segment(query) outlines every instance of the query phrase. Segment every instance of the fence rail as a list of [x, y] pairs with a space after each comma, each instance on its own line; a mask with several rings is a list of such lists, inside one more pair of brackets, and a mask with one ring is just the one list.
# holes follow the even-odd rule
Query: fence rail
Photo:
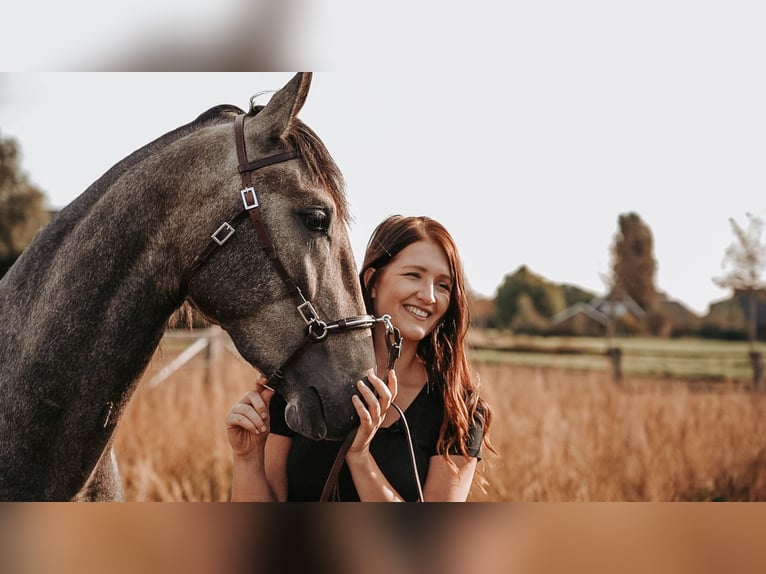
[[250, 365], [239, 353], [227, 333], [219, 327], [214, 326], [203, 329], [185, 330], [168, 330], [165, 334], [161, 343], [161, 348], [166, 349], [184, 348], [179, 354], [144, 383], [149, 388], [154, 388], [166, 380], [196, 357], [204, 353], [205, 358], [209, 372], [218, 366], [224, 353], [227, 352], [243, 363]]
[[[748, 343], [697, 339], [627, 338], [614, 339], [613, 344], [619, 351], [621, 375], [640, 375], [674, 377], [690, 380], [714, 381], [753, 381], [753, 371]], [[472, 359], [483, 362], [498, 362], [530, 366], [601, 370], [613, 370], [614, 351], [611, 355], [604, 338], [515, 336], [493, 331], [474, 331], [470, 338]]]

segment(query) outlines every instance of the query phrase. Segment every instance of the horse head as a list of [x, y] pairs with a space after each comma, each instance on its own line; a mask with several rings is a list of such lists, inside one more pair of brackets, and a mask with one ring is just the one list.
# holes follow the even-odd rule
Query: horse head
[[[312, 75], [298, 74], [263, 107], [254, 107], [240, 120], [239, 135], [230, 125], [212, 127], [201, 145], [200, 161], [206, 165], [223, 167], [222, 176], [203, 191], [204, 197], [184, 219], [199, 236], [190, 238], [181, 266], [195, 271], [183, 288], [188, 301], [209, 319], [227, 330], [242, 357], [267, 375], [275, 372], [276, 390], [286, 398], [286, 421], [294, 431], [314, 439], [341, 439], [357, 421], [351, 401], [356, 381], [367, 376], [375, 364], [370, 329], [351, 330], [329, 334], [321, 331], [328, 321], [364, 314], [364, 306], [348, 234], [348, 211], [340, 172], [318, 136], [296, 117], [306, 99]], [[204, 263], [200, 262], [199, 251], [204, 252]]]

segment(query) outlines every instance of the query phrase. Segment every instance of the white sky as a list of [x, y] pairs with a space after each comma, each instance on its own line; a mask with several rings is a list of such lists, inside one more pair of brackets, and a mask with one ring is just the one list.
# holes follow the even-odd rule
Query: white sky
[[[391, 213], [430, 215], [444, 223], [457, 240], [472, 289], [492, 296], [505, 275], [523, 264], [552, 280], [602, 292], [619, 214], [635, 211], [654, 232], [658, 287], [698, 312], [705, 312], [709, 303], [729, 295], [711, 280], [722, 273], [722, 254], [734, 238], [727, 218], [746, 223], [746, 212], [766, 216], [766, 58], [765, 10], [752, 3], [659, 3], [633, 10], [596, 2], [546, 12], [546, 2], [527, 9], [515, 8], [506, 21], [484, 21], [482, 29], [439, 32], [439, 45], [451, 46], [428, 65], [438, 46], [425, 42], [406, 45], [420, 49], [409, 56], [399, 48], [390, 68], [375, 72], [317, 73], [301, 118], [319, 134], [345, 174], [354, 220], [350, 236], [359, 262], [374, 225]], [[22, 147], [24, 170], [57, 207], [67, 204], [117, 161], [154, 138], [186, 122], [213, 105], [230, 102], [246, 109], [250, 95], [262, 90], [279, 89], [292, 73], [202, 74], [54, 74], [4, 74], [0, 79], [0, 136], [17, 138]]]

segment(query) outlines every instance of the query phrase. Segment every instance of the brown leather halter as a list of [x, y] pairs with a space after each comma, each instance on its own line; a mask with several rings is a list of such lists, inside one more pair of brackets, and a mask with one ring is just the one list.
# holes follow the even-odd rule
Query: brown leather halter
[[307, 333], [302, 342], [284, 362], [268, 376], [264, 387], [274, 391], [277, 383], [284, 378], [284, 370], [298, 358], [310, 344], [322, 341], [330, 334], [355, 329], [371, 329], [378, 323], [386, 324], [387, 342], [389, 350], [389, 370], [393, 366], [400, 353], [402, 340], [399, 331], [392, 324], [389, 315], [378, 318], [368, 314], [350, 317], [330, 322], [326, 322], [321, 319], [310, 301], [306, 299], [301, 289], [293, 280], [280, 259], [270, 235], [263, 221], [256, 191], [252, 183], [252, 173], [261, 168], [297, 158], [298, 154], [292, 151], [274, 155], [248, 162], [244, 132], [245, 114], [240, 114], [234, 120], [236, 146], [242, 185], [240, 192], [244, 207], [234, 218], [221, 224], [211, 236], [210, 242], [195, 259], [182, 278], [182, 292], [186, 293], [188, 283], [192, 276], [209, 258], [216, 250], [224, 245], [234, 234], [236, 226], [248, 217], [255, 227], [259, 243], [297, 303], [296, 309], [307, 327]]

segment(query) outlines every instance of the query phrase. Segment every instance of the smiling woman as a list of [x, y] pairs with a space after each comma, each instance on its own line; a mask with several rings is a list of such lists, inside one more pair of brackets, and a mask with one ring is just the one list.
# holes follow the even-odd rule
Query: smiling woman
[[[490, 408], [479, 395], [465, 355], [465, 338], [469, 323], [464, 275], [455, 243], [443, 225], [427, 217], [388, 217], [373, 231], [359, 277], [368, 313], [378, 316], [389, 315], [401, 334], [403, 342], [395, 373], [390, 370], [385, 328], [381, 324], [373, 331], [377, 375], [368, 376], [369, 385], [358, 382], [359, 395], [351, 398], [360, 422], [338, 477], [338, 495], [341, 500], [383, 501], [418, 501], [421, 489], [425, 501], [466, 501], [484, 445], [489, 447]], [[270, 500], [317, 501], [342, 444], [338, 442], [317, 442], [298, 435], [286, 425], [284, 400], [261, 385], [244, 396], [231, 410], [227, 420], [234, 461], [232, 500]], [[408, 456], [407, 432], [411, 432], [417, 473], [413, 472]]]

